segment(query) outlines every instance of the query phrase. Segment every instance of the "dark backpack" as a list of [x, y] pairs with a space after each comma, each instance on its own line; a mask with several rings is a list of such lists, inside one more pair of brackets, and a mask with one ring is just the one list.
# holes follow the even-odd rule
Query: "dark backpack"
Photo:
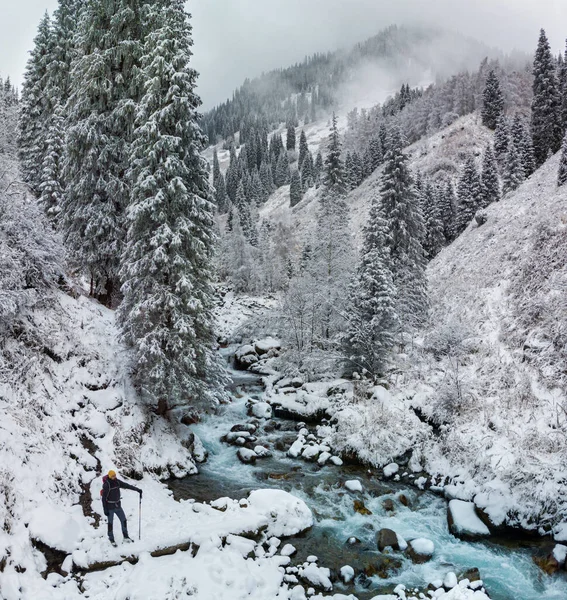
[[[103, 485], [104, 487], [104, 483], [108, 480], [108, 475], [106, 475], [102, 477]], [[102, 501], [103, 493], [104, 488], [102, 487], [101, 486], [100, 495]]]

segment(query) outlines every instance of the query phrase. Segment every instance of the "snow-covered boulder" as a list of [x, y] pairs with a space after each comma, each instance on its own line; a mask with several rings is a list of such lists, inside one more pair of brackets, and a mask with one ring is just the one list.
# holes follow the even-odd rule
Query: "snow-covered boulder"
[[399, 470], [399, 466], [395, 463], [391, 463], [384, 467], [383, 472], [384, 476], [389, 478], [390, 477], [394, 476]]
[[340, 568], [340, 576], [343, 582], [346, 584], [350, 583], [354, 578], [355, 573], [353, 568], [348, 565], [346, 565]]
[[448, 509], [448, 520], [449, 528], [452, 534], [462, 539], [476, 539], [490, 535], [490, 531], [487, 526], [483, 523], [476, 513], [474, 502], [466, 502], [462, 500], [454, 499], [449, 502]]
[[272, 407], [268, 403], [264, 402], [254, 402], [249, 405], [249, 415], [261, 419], [271, 419], [272, 415]]
[[360, 481], [358, 480], [349, 480], [345, 482], [345, 488], [352, 492], [362, 492], [362, 485]]
[[325, 591], [329, 591], [333, 588], [330, 578], [330, 570], [327, 568], [319, 567], [314, 563], [305, 563], [305, 565], [299, 569], [299, 576], [316, 588], [322, 589]]
[[297, 458], [301, 453], [304, 447], [304, 439], [301, 437], [295, 441], [289, 449], [287, 453], [288, 455], [289, 456], [293, 458]]
[[408, 542], [407, 554], [415, 564], [421, 564], [430, 560], [433, 556], [435, 548], [434, 544], [431, 540], [424, 538], [417, 538]]
[[317, 461], [320, 466], [324, 466], [328, 461], [331, 457], [331, 455], [329, 452], [323, 451], [319, 456]]
[[237, 451], [237, 456], [240, 461], [245, 464], [254, 464], [257, 458], [257, 454], [252, 450], [245, 448], [239, 448]]
[[444, 578], [443, 583], [443, 587], [448, 590], [452, 589], [458, 585], [458, 580], [457, 575], [453, 572], [448, 572]]
[[304, 501], [283, 490], [271, 489], [263, 489], [251, 492], [248, 498], [250, 506], [256, 510], [265, 514], [269, 520], [268, 528], [266, 534], [274, 537], [291, 536], [306, 530], [313, 526], [313, 516], [309, 508]]
[[271, 337], [267, 337], [254, 343], [254, 349], [258, 356], [262, 356], [270, 353], [275, 356], [281, 348], [281, 341], [275, 338]]
[[320, 453], [319, 445], [315, 444], [313, 445], [305, 446], [303, 450], [301, 455], [305, 460], [312, 461], [316, 461]]
[[272, 454], [269, 449], [264, 446], [260, 445], [258, 445], [254, 447], [254, 451], [258, 458], [264, 458], [272, 456]]
[[241, 369], [246, 370], [252, 365], [256, 363], [259, 359], [253, 346], [249, 345], [244, 345], [236, 351], [235, 356], [235, 367]]

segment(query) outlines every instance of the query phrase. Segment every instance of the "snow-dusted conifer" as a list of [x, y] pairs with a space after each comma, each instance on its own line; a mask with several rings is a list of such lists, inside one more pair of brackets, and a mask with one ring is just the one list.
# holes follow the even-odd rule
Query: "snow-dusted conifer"
[[286, 138], [286, 146], [287, 150], [292, 150], [292, 151], [296, 149], [296, 138], [295, 127], [293, 123], [289, 123], [287, 127]]
[[524, 173], [521, 160], [517, 149], [513, 139], [511, 139], [505, 161], [503, 172], [503, 192], [506, 194], [511, 191], [516, 189], [520, 185], [524, 179]]
[[453, 183], [449, 178], [445, 184], [441, 186], [439, 197], [440, 214], [443, 222], [444, 232], [444, 237], [448, 243], [452, 242], [455, 238], [457, 234], [456, 229], [457, 199]]
[[217, 209], [220, 213], [224, 213], [227, 211], [228, 199], [226, 189], [225, 179], [222, 173], [219, 173], [215, 190], [215, 201]]
[[126, 175], [131, 165], [131, 146], [138, 102], [142, 93], [142, 81], [139, 68], [143, 38], [142, 11], [139, 0], [118, 0], [114, 2], [99, 0], [89, 0], [83, 5], [75, 39], [79, 56], [74, 63], [67, 114], [69, 122], [67, 134], [65, 178], [66, 188], [61, 217], [64, 237], [74, 263], [91, 281], [91, 293], [110, 306], [115, 299], [120, 289], [119, 272], [126, 234], [125, 211], [129, 202], [131, 187]]
[[353, 266], [353, 247], [349, 227], [349, 212], [345, 200], [347, 190], [344, 178], [344, 166], [341, 159], [341, 145], [335, 116], [333, 116], [333, 125], [329, 136], [328, 151], [325, 161], [323, 177], [323, 189], [319, 205], [313, 251], [313, 274], [317, 282], [319, 294], [324, 305], [321, 312], [321, 335], [324, 341], [330, 340], [338, 330], [336, 318], [345, 302], [344, 288], [350, 277]]
[[281, 152], [279, 156], [276, 169], [275, 180], [276, 185], [279, 187], [289, 184], [291, 176], [288, 158], [286, 152]]
[[303, 195], [302, 183], [301, 178], [299, 171], [294, 170], [292, 174], [290, 188], [290, 206], [293, 207], [298, 204], [301, 200]]
[[481, 176], [482, 194], [482, 199], [481, 208], [485, 208], [492, 203], [500, 200], [501, 196], [500, 185], [498, 173], [498, 168], [495, 155], [492, 149], [492, 145], [489, 143], [486, 148], [483, 159]]
[[300, 136], [299, 147], [298, 166], [299, 170], [303, 170], [303, 162], [309, 151], [307, 141], [306, 135], [303, 129]]
[[46, 150], [46, 138], [48, 134], [53, 107], [52, 103], [53, 99], [45, 92], [48, 86], [50, 67], [53, 56], [53, 36], [50, 17], [46, 12], [39, 25], [37, 35], [34, 40], [34, 46], [27, 64], [22, 89], [18, 140], [20, 160], [23, 178], [35, 194], [39, 195], [42, 176], [42, 167]]
[[58, 0], [58, 7], [53, 16], [53, 58], [50, 65], [49, 83], [50, 93], [64, 109], [69, 98], [71, 83], [71, 67], [77, 53], [74, 43], [74, 37], [79, 19], [79, 14], [82, 4], [82, 0]]
[[564, 185], [567, 181], [567, 135], [566, 133], [562, 146], [560, 162], [559, 170], [558, 175], [558, 185], [560, 186]]
[[394, 336], [399, 327], [399, 323], [395, 310], [396, 292], [390, 267], [389, 245], [388, 241], [389, 231], [381, 212], [381, 197], [378, 190], [374, 190], [369, 217], [363, 231], [364, 239], [360, 262], [350, 291], [351, 305], [349, 312], [349, 323], [346, 338], [346, 352], [356, 370], [365, 369], [375, 377], [383, 374], [388, 356], [394, 344]]
[[480, 176], [477, 170], [473, 155], [469, 155], [466, 159], [462, 169], [457, 188], [458, 208], [457, 212], [456, 225], [457, 235], [464, 231], [474, 217], [482, 202], [482, 192]]
[[491, 70], [488, 74], [483, 94], [483, 106], [481, 111], [482, 123], [490, 129], [495, 130], [499, 119], [503, 113], [504, 107], [504, 99], [498, 78], [494, 70]]
[[313, 173], [316, 187], [319, 187], [323, 171], [323, 160], [321, 152], [318, 152], [315, 162], [314, 167], [314, 171]]
[[55, 221], [61, 209], [61, 205], [63, 197], [63, 173], [64, 135], [64, 128], [63, 109], [59, 104], [55, 108], [46, 140], [46, 147], [42, 165], [41, 182], [39, 188], [40, 196], [39, 201], [49, 218]]
[[561, 122], [563, 131], [567, 130], [567, 42], [563, 60], [561, 64], [560, 72], [559, 77], [559, 81], [561, 96]]
[[428, 304], [425, 271], [426, 262], [422, 244], [425, 236], [425, 227], [422, 213], [408, 165], [408, 159], [403, 152], [401, 137], [398, 129], [393, 129], [390, 136], [386, 155], [381, 189], [382, 203], [382, 212], [389, 231], [388, 241], [390, 250], [392, 277], [397, 291], [397, 302], [396, 311], [404, 328], [410, 328], [423, 322], [426, 316]]
[[214, 303], [211, 264], [214, 243], [212, 190], [209, 184], [205, 160], [200, 156], [206, 140], [198, 125], [200, 99], [194, 92], [197, 74], [189, 65], [192, 44], [191, 31], [183, 0], [153, 0], [146, 13], [148, 31], [140, 63], [141, 71], [146, 82], [145, 93], [141, 100], [133, 147], [132, 198], [128, 211], [128, 236], [121, 272], [124, 298], [118, 313], [124, 337], [133, 348], [136, 366], [133, 377], [141, 393], [162, 414], [175, 407], [186, 405], [210, 405], [220, 394], [224, 371], [213, 348], [215, 342], [212, 313]]
[[213, 185], [216, 189], [221, 174], [219, 161], [217, 149], [215, 147], [213, 154], [213, 168], [212, 172], [213, 178]]
[[508, 148], [510, 138], [511, 136], [509, 119], [503, 115], [498, 120], [494, 136], [494, 150], [496, 158], [500, 165], [503, 165]]
[[425, 227], [425, 237], [423, 241], [423, 246], [425, 254], [428, 259], [433, 259], [440, 251], [443, 247], [445, 241], [444, 230], [444, 226], [440, 209], [438, 191], [431, 182], [427, 182], [420, 194], [422, 198], [421, 203]]
[[521, 166], [521, 170], [522, 180], [530, 176], [535, 171], [535, 163], [532, 138], [531, 133], [523, 118], [518, 113], [512, 121], [511, 130], [511, 138], [516, 148]]
[[303, 188], [304, 192], [305, 191], [314, 185], [314, 178], [313, 173], [314, 167], [313, 162], [313, 158], [310, 152], [308, 151], [304, 160], [302, 164], [301, 172], [301, 176]]
[[561, 123], [561, 101], [556, 73], [555, 62], [550, 49], [549, 43], [543, 28], [541, 31], [533, 66], [534, 81], [533, 86], [532, 119], [531, 124], [535, 159], [537, 167], [541, 166], [547, 159], [550, 153], [554, 153], [558, 151], [561, 145], [563, 135]]

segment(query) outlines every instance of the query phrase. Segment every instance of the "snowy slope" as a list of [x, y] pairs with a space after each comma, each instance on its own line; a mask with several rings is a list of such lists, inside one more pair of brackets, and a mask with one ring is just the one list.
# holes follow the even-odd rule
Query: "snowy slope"
[[[442, 251], [428, 267], [432, 325], [398, 357], [391, 389], [394, 399], [384, 411], [371, 401], [364, 410], [371, 422], [378, 413], [387, 436], [372, 436], [364, 427], [365, 418], [355, 416], [361, 406], [339, 418], [340, 427], [335, 440], [376, 464], [386, 464], [393, 452], [414, 451], [413, 467], [453, 478], [464, 499], [472, 499], [489, 513], [496, 526], [506, 521], [530, 528], [537, 526], [562, 530], [560, 523], [567, 521], [567, 425], [566, 374], [567, 330], [565, 326], [567, 277], [567, 189], [556, 189], [558, 157], [552, 158], [515, 192], [487, 208], [488, 222], [480, 227], [473, 223], [453, 244]], [[437, 432], [416, 418], [411, 407], [419, 407], [424, 415], [440, 426]]]
[[[489, 131], [480, 124], [480, 118], [476, 113], [457, 119], [453, 124], [429, 137], [423, 139], [408, 147], [405, 151], [409, 158], [411, 168], [433, 176], [441, 171], [455, 177], [466, 155], [471, 152], [480, 157], [492, 135]], [[260, 218], [286, 222], [291, 221], [300, 235], [309, 236], [315, 224], [318, 207], [319, 190], [310, 189], [299, 204], [291, 209], [289, 205], [289, 185], [277, 190], [259, 210]], [[373, 189], [380, 184], [382, 168], [378, 168], [362, 185], [350, 192], [347, 198], [347, 202], [350, 208], [351, 230], [356, 239], [360, 244], [362, 229], [368, 215]], [[315, 147], [325, 146], [329, 132], [328, 122], [321, 121], [306, 128], [307, 142]], [[346, 118], [341, 118], [338, 123], [346, 128]]]

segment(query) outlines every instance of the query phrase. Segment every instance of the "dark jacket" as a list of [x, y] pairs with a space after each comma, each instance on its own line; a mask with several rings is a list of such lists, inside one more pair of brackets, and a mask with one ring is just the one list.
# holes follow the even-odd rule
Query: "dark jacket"
[[141, 493], [140, 489], [116, 478], [111, 480], [108, 476], [103, 477], [102, 500], [104, 512], [106, 514], [110, 510], [121, 508], [121, 498], [120, 489], [129, 489]]

